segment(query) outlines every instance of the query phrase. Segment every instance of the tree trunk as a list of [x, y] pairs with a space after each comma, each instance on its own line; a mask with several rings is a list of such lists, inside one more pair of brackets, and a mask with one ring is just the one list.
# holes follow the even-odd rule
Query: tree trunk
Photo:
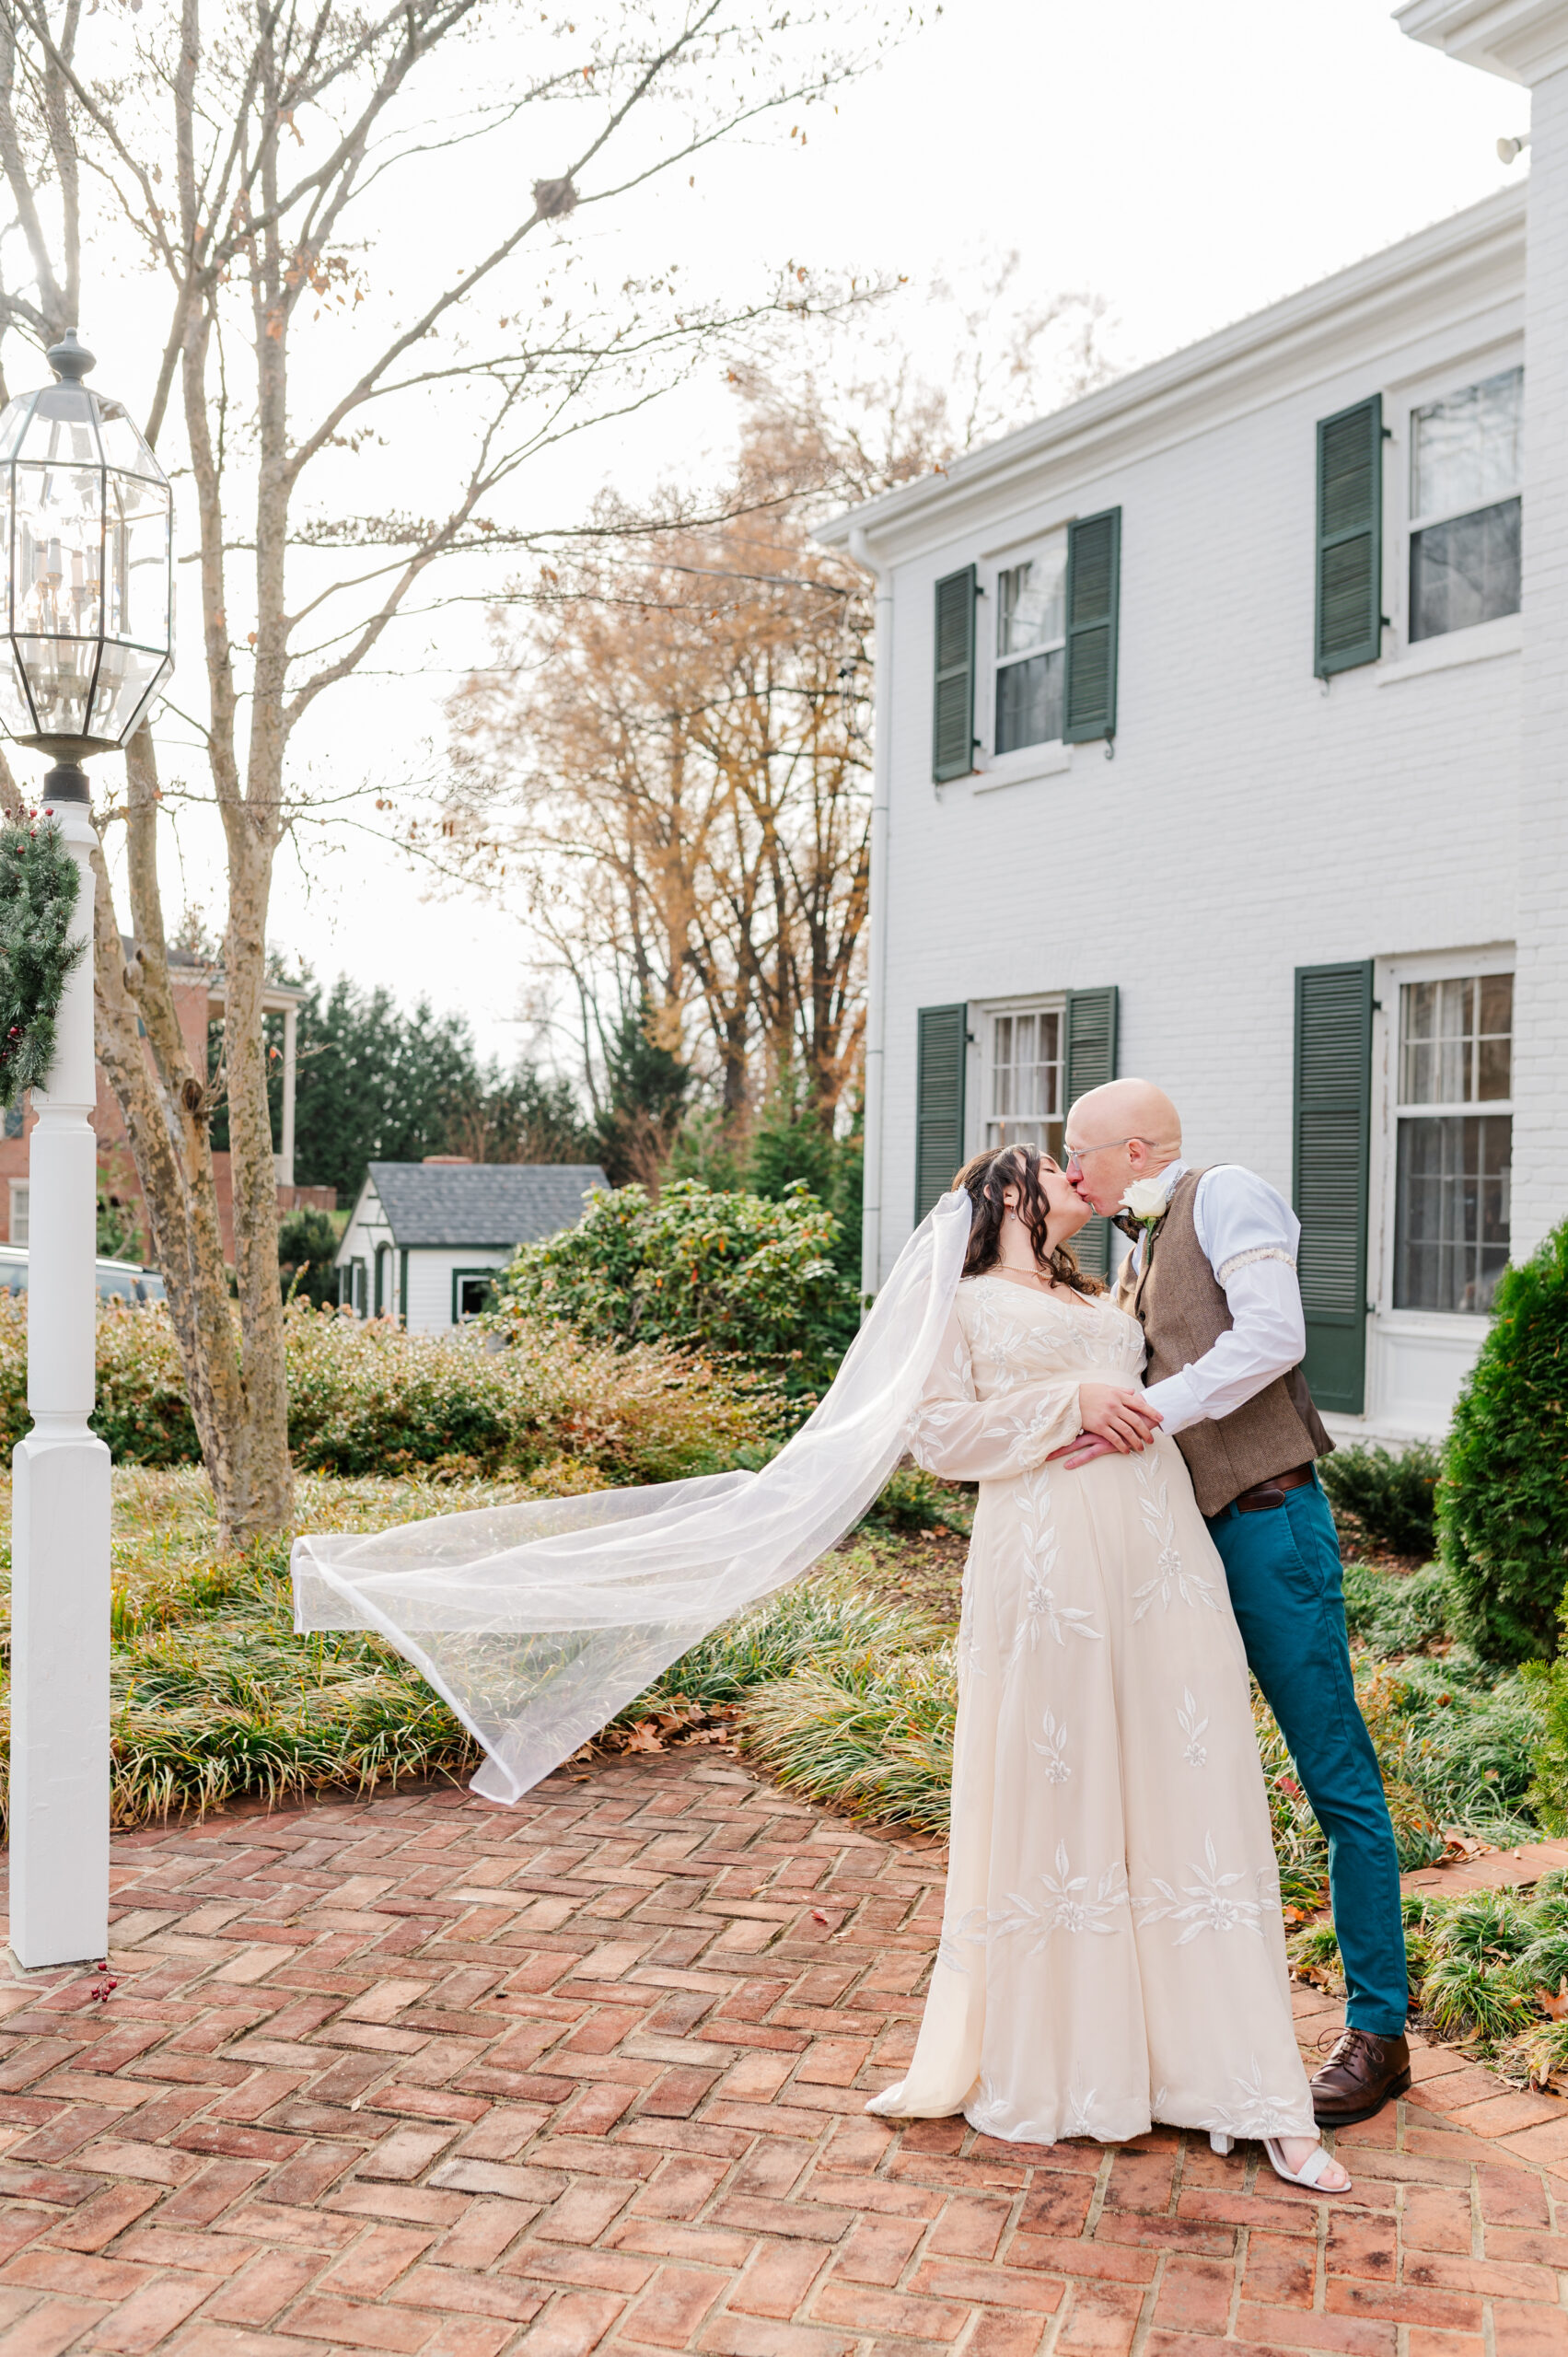
[[[229, 1296], [208, 1126], [212, 1101], [205, 1073], [195, 1068], [180, 1029], [172, 988], [156, 868], [157, 784], [150, 735], [143, 729], [127, 756], [130, 900], [136, 937], [126, 961], [101, 852], [95, 855], [95, 973], [99, 1053], [119, 1104], [146, 1204], [153, 1252], [164, 1277], [196, 1429], [215, 1496], [221, 1547], [236, 1550], [286, 1524], [290, 1504], [286, 1448], [286, 1386], [282, 1365], [282, 1314], [276, 1273], [275, 1188], [265, 1225], [273, 1229], [273, 1300], [277, 1303], [274, 1366], [263, 1343], [253, 1356], [242, 1310], [238, 1328]], [[242, 1223], [238, 1175], [249, 1160], [241, 1150], [234, 1154], [236, 1232]], [[234, 979], [226, 973], [232, 1039]]]

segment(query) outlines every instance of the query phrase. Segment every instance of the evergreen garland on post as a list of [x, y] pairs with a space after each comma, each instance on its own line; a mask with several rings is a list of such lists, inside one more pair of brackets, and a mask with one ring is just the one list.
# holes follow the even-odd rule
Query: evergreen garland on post
[[0, 1106], [12, 1107], [24, 1091], [44, 1083], [55, 1056], [57, 1017], [66, 981], [84, 953], [85, 942], [69, 939], [79, 888], [78, 872], [55, 824], [35, 822], [12, 822], [0, 829]]

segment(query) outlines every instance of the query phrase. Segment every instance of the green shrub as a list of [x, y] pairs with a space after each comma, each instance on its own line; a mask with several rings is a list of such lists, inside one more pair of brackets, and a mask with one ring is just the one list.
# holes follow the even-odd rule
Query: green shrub
[[1336, 1513], [1350, 1517], [1368, 1542], [1394, 1553], [1429, 1558], [1435, 1545], [1434, 1494], [1442, 1464], [1436, 1449], [1418, 1444], [1395, 1456], [1383, 1447], [1340, 1449], [1319, 1462], [1319, 1472]]
[[285, 1299], [301, 1299], [319, 1308], [337, 1304], [338, 1276], [335, 1262], [338, 1237], [331, 1217], [321, 1209], [306, 1207], [294, 1210], [281, 1222], [278, 1241], [280, 1280]]
[[[555, 1326], [518, 1320], [512, 1348], [493, 1354], [469, 1335], [410, 1336], [389, 1321], [362, 1321], [296, 1302], [285, 1313], [291, 1448], [298, 1467], [355, 1476], [431, 1466], [451, 1472], [550, 1469], [550, 1487], [575, 1489], [666, 1480], [762, 1458], [773, 1443], [779, 1410], [771, 1391], [692, 1354], [649, 1342], [621, 1351]], [[101, 1307], [98, 1324], [98, 1401], [91, 1422], [120, 1464], [164, 1468], [196, 1462], [200, 1453], [172, 1327], [162, 1306], [134, 1307], [115, 1300]], [[0, 1442], [8, 1448], [26, 1432], [26, 1296], [0, 1295]]]
[[525, 1246], [497, 1280], [497, 1303], [486, 1322], [508, 1331], [517, 1318], [562, 1318], [582, 1335], [621, 1345], [642, 1341], [694, 1347], [775, 1380], [796, 1405], [805, 1407], [827, 1386], [857, 1326], [859, 1295], [834, 1267], [835, 1220], [801, 1185], [792, 1186], [775, 1202], [745, 1192], [718, 1193], [696, 1180], [675, 1180], [653, 1202], [639, 1185], [597, 1194], [578, 1225], [541, 1243]]
[[768, 1445], [776, 1413], [771, 1398], [694, 1356], [647, 1342], [621, 1352], [558, 1327], [517, 1320], [510, 1349], [492, 1353], [471, 1336], [411, 1336], [388, 1321], [364, 1321], [295, 1306], [287, 1318], [291, 1446], [300, 1465], [346, 1475], [424, 1465], [525, 1472], [551, 1466], [552, 1488], [575, 1466], [580, 1478], [565, 1486], [668, 1480], [727, 1466]]
[[1451, 1578], [1455, 1631], [1488, 1659], [1509, 1664], [1556, 1655], [1568, 1565], [1568, 1223], [1563, 1223], [1526, 1264], [1504, 1271], [1494, 1299], [1495, 1318], [1457, 1404], [1437, 1498], [1442, 1558]]

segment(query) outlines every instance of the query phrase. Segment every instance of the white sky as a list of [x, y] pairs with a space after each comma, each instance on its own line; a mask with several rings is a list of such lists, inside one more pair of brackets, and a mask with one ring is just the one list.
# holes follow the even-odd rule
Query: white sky
[[[904, 272], [912, 283], [903, 331], [919, 354], [923, 311], [913, 294], [937, 269], [973, 283], [990, 256], [1016, 246], [1030, 295], [1087, 287], [1111, 305], [1111, 352], [1128, 366], [1147, 362], [1485, 195], [1511, 177], [1495, 157], [1496, 137], [1528, 128], [1527, 94], [1422, 49], [1398, 33], [1382, 1], [1132, 0], [1085, 7], [1080, 0], [951, 0], [879, 72], [808, 113], [805, 153], [782, 120], [657, 192], [640, 212], [628, 267], [662, 238], [701, 284], [737, 287], [788, 253], [826, 269]], [[523, 947], [512, 922], [481, 905], [424, 900], [420, 877], [361, 835], [314, 857], [309, 879], [286, 850], [276, 878], [272, 935], [326, 977], [344, 968], [365, 981], [467, 1010], [483, 1050], [514, 1054]], [[355, 692], [310, 748], [323, 773], [394, 781], [440, 749], [450, 669], [418, 670], [424, 650], [416, 630], [399, 644], [413, 676]], [[655, 418], [579, 451], [551, 490], [582, 505], [603, 480], [640, 486], [676, 452], [705, 474], [728, 423], [726, 399], [707, 382], [672, 398]], [[223, 899], [208, 828], [187, 820], [166, 868], [171, 922], [188, 894], [217, 916]], [[462, 642], [435, 650], [442, 666], [485, 654], [482, 613], [468, 608]], [[189, 567], [180, 575], [188, 634], [195, 635], [195, 584]], [[123, 368], [106, 364], [99, 378], [133, 393]]]

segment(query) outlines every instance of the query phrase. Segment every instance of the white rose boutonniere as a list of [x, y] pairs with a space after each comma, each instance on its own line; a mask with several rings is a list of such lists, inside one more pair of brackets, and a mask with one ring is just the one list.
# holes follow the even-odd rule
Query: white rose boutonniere
[[1160, 1178], [1147, 1178], [1132, 1182], [1127, 1189], [1123, 1200], [1124, 1207], [1136, 1221], [1147, 1227], [1156, 1224], [1167, 1209], [1168, 1190]]
[[1155, 1237], [1168, 1207], [1168, 1190], [1159, 1178], [1146, 1178], [1132, 1182], [1127, 1189], [1123, 1200], [1123, 1209], [1143, 1229], [1144, 1265], [1146, 1266], [1153, 1250]]

